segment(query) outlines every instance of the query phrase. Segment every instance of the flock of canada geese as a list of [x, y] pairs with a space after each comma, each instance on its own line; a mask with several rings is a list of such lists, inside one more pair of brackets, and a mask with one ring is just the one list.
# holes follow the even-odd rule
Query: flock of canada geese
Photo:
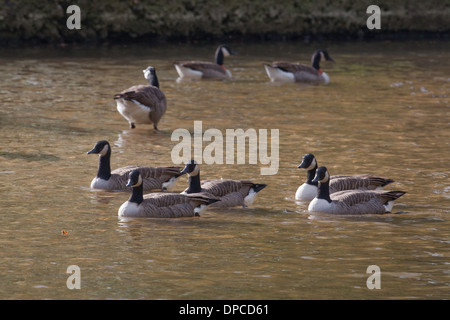
[[[194, 160], [189, 161], [184, 168], [175, 166], [155, 167], [129, 166], [111, 170], [111, 147], [107, 140], [98, 141], [89, 154], [99, 154], [99, 162], [97, 174], [91, 183], [90, 188], [113, 191], [132, 191], [128, 200], [119, 207], [118, 215], [122, 217], [137, 217], [170, 218], [199, 216], [208, 207], [246, 207], [252, 205], [258, 192], [265, 188], [266, 184], [243, 180], [218, 179], [201, 181], [199, 164]], [[298, 167], [307, 171], [306, 180], [296, 191], [295, 200], [309, 202], [308, 211], [322, 212], [336, 214], [381, 214], [391, 212], [394, 201], [406, 193], [402, 191], [387, 191], [382, 188], [395, 181], [368, 174], [351, 176], [347, 175], [330, 175], [326, 167], [319, 167], [316, 159], [313, 154], [306, 154]], [[114, 96], [118, 112], [128, 121], [131, 128], [135, 128], [136, 124], [153, 124], [154, 129], [158, 131], [158, 124], [167, 109], [167, 101], [164, 93], [160, 90], [155, 68], [151, 66], [142, 71], [149, 84], [133, 86]], [[297, 63], [278, 61], [264, 65], [267, 74], [272, 82], [293, 82], [328, 83], [330, 79], [328, 75], [320, 69], [320, 61], [334, 61], [325, 50], [317, 50], [312, 57], [311, 66]], [[232, 75], [224, 66], [224, 57], [235, 54], [227, 45], [220, 45], [215, 52], [215, 62], [191, 61], [174, 61], [174, 66], [181, 80], [219, 80], [230, 79]], [[189, 186], [181, 193], [165, 192], [174, 188], [179, 178], [185, 174], [189, 175]]]

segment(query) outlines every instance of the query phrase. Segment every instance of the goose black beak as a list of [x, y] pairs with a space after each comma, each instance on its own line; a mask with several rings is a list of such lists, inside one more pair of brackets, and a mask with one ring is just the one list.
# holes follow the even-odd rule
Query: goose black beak
[[316, 175], [312, 181], [310, 182], [314, 183], [318, 183], [319, 181], [319, 179], [317, 175]]
[[304, 162], [303, 162], [299, 164], [297, 168], [305, 168], [305, 166]]
[[181, 171], [180, 172], [180, 176], [185, 174], [188, 173], [188, 169], [187, 166]]

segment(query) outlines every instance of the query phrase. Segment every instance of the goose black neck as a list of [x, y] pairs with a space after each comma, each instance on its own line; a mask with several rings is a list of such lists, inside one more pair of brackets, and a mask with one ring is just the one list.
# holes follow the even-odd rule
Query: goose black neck
[[331, 203], [332, 201], [330, 197], [329, 188], [329, 179], [328, 181], [323, 183], [321, 182], [318, 187], [319, 189], [317, 198], [326, 200], [327, 202]]
[[143, 183], [142, 183], [138, 186], [136, 186], [132, 188], [132, 193], [129, 199], [130, 202], [133, 202], [139, 204], [143, 202]]
[[154, 86], [159, 88], [159, 83], [158, 79], [156, 75], [156, 73], [151, 73], [149, 77], [148, 76], [148, 81], [150, 85]]
[[217, 52], [216, 50], [215, 61], [217, 64], [222, 66], [224, 63], [224, 55], [221, 48], [218, 48]]
[[320, 69], [320, 65], [319, 65], [321, 58], [321, 57], [320, 53], [316, 53], [313, 58], [312, 63], [313, 68], [316, 68], [314, 69], [318, 70]]
[[196, 193], [201, 192], [200, 173], [196, 174], [198, 175], [193, 176], [189, 176], [189, 186], [187, 191], [185, 192], [189, 194], [192, 193]]
[[314, 168], [307, 171], [307, 178], [306, 183], [311, 185], [318, 186], [318, 182], [312, 182], [315, 176], [317, 168], [318, 168], [317, 163], [316, 166]]
[[99, 157], [99, 163], [97, 177], [102, 179], [107, 180], [111, 177], [110, 154], [111, 156], [110, 150], [108, 150], [107, 154]]

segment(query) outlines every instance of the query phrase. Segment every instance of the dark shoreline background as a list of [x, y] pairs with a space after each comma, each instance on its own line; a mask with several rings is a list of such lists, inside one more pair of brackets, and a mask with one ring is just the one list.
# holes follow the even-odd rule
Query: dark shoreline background
[[[3, 0], [0, 9], [0, 45], [6, 47], [53, 44], [59, 45], [76, 44], [95, 44], [175, 42], [190, 43], [220, 41], [241, 41], [300, 40], [304, 41], [337, 40], [406, 39], [448, 39], [450, 35], [450, 0], [402, 0], [398, 1], [332, 0], [289, 0], [266, 1], [244, 0], [156, 0], [150, 1], [136, 0], [66, 1], [48, 0], [42, 1], [18, 0]], [[381, 30], [369, 30], [365, 24], [370, 14], [365, 12], [370, 4], [377, 4], [381, 10]], [[78, 5], [81, 11], [81, 29], [68, 30], [66, 22], [71, 15], [65, 11], [69, 5]]]

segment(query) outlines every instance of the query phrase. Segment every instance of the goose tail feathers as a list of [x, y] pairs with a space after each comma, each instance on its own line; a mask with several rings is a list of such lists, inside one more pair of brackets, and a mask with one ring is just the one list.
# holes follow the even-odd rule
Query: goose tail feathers
[[392, 180], [393, 179], [385, 179], [384, 183], [380, 186], [384, 187], [385, 187], [385, 186], [390, 184], [396, 181]]

